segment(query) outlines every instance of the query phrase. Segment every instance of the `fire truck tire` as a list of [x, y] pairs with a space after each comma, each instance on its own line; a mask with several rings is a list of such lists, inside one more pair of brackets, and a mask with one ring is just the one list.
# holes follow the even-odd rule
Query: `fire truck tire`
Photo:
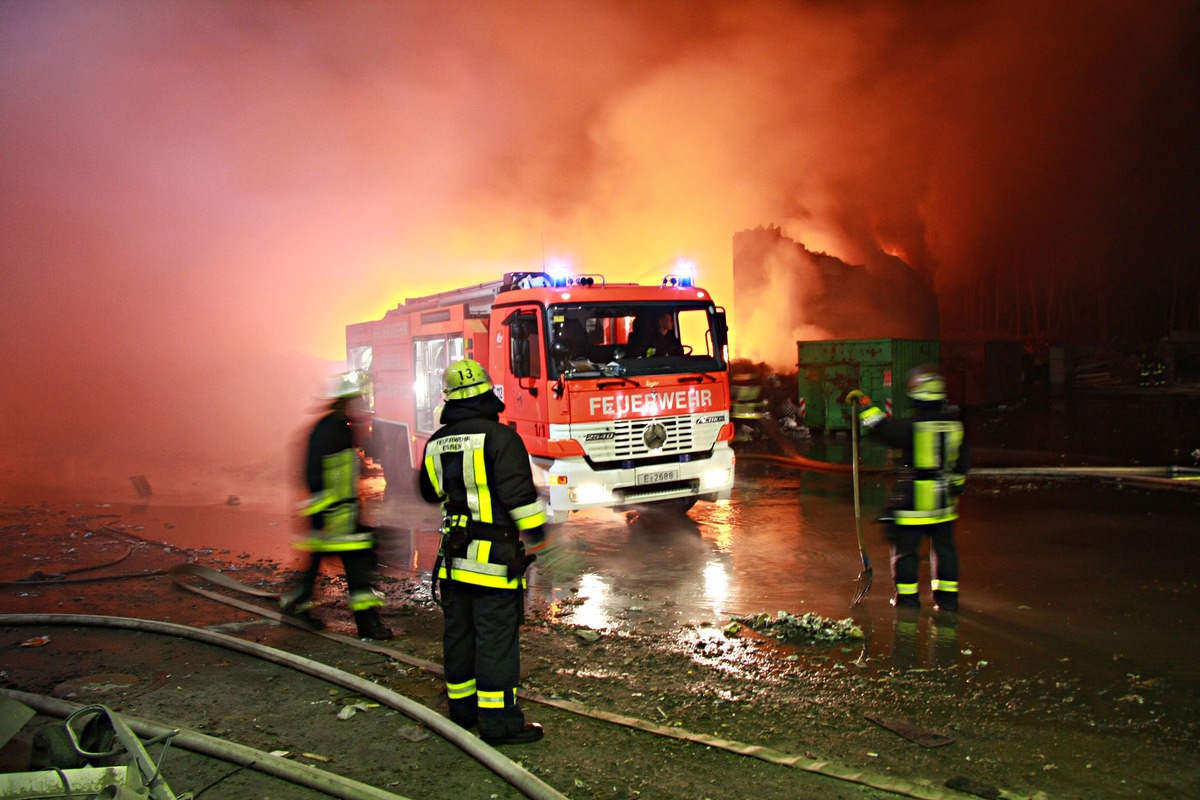
[[694, 497], [681, 498], [674, 501], [673, 502], [680, 514], [685, 514], [693, 508], [699, 499], [693, 496]]

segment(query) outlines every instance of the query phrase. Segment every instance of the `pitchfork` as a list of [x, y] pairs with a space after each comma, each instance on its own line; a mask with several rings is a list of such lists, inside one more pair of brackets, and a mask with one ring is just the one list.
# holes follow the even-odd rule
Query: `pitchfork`
[[863, 569], [857, 577], [858, 587], [850, 607], [858, 606], [866, 597], [872, 585], [873, 571], [865, 547], [861, 513], [859, 467], [860, 460], [859, 447], [859, 410], [857, 400], [851, 400], [851, 409], [852, 471], [854, 510], [858, 545], [863, 565]]

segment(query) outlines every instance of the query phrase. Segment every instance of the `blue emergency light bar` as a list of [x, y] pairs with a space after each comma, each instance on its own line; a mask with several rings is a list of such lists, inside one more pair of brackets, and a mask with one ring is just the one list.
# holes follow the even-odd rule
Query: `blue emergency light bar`
[[680, 258], [676, 266], [677, 272], [666, 275], [663, 279], [662, 284], [663, 287], [676, 287], [683, 288], [692, 287], [694, 283], [694, 278], [695, 268], [693, 263], [686, 259]]
[[693, 279], [691, 274], [668, 274], [663, 278], [661, 286], [666, 287], [688, 288], [693, 286]]

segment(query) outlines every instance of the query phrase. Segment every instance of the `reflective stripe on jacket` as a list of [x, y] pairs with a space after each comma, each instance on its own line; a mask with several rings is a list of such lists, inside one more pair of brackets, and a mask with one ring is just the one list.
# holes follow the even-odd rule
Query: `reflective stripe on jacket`
[[963, 423], [946, 413], [920, 413], [913, 419], [890, 419], [876, 407], [872, 406], [861, 413], [862, 424], [880, 435], [890, 447], [902, 449], [905, 466], [910, 468], [911, 476], [897, 482], [898, 501], [888, 509], [896, 525], [927, 525], [951, 521], [958, 518], [957, 499], [965, 485], [965, 474], [969, 466], [964, 443]]
[[523, 555], [517, 532], [546, 524], [545, 508], [533, 483], [526, 449], [513, 430], [485, 418], [471, 418], [445, 426], [427, 443], [421, 478], [422, 495], [440, 502], [447, 517], [437, 578], [454, 580], [493, 588], [516, 589], [525, 587]]
[[297, 544], [297, 548], [319, 552], [339, 552], [368, 549], [374, 546], [374, 532], [359, 525], [359, 502], [357, 482], [361, 470], [348, 419], [337, 414], [329, 414], [317, 423], [310, 438], [306, 466], [307, 485], [312, 493], [301, 505], [300, 514], [312, 517], [313, 523], [309, 536]]

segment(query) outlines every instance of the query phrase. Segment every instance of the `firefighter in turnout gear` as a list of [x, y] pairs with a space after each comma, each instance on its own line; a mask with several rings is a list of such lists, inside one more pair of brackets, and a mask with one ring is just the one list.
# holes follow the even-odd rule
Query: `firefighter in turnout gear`
[[[543, 737], [541, 725], [526, 722], [516, 699], [520, 674], [519, 634], [522, 621], [526, 567], [546, 545], [544, 526], [548, 518], [533, 481], [528, 453], [517, 432], [498, 421], [505, 404], [493, 393], [490, 379], [479, 362], [467, 359], [450, 364], [444, 375], [445, 404], [440, 419], [443, 425], [426, 444], [419, 485], [424, 500], [441, 504], [444, 518], [442, 540], [433, 575], [435, 595], [444, 611], [443, 660], [451, 721], [467, 729], [478, 724], [482, 740], [492, 745], [534, 743]], [[528, 554], [522, 537], [531, 545]]]
[[954, 538], [954, 521], [958, 516], [957, 505], [969, 466], [969, 455], [957, 409], [946, 405], [945, 380], [931, 365], [914, 368], [909, 377], [906, 392], [913, 402], [914, 413], [911, 418], [891, 419], [858, 389], [847, 394], [847, 401], [860, 403], [865, 406], [860, 415], [861, 424], [893, 448], [901, 451], [904, 470], [896, 484], [894, 494], [884, 519], [888, 522], [891, 545], [891, 568], [896, 591], [891, 603], [899, 608], [919, 608], [919, 549], [925, 534], [931, 538], [932, 595], [937, 608], [944, 611], [957, 611], [959, 603], [959, 561]]
[[374, 529], [361, 522], [358, 489], [360, 465], [352, 429], [352, 415], [364, 389], [364, 376], [358, 372], [348, 372], [334, 378], [328, 393], [331, 403], [329, 410], [315, 425], [308, 439], [305, 466], [305, 479], [310, 496], [301, 503], [300, 513], [310, 518], [310, 533], [297, 547], [310, 553], [309, 563], [299, 585], [281, 598], [280, 605], [285, 614], [313, 629], [323, 628], [323, 623], [311, 614], [313, 593], [323, 559], [330, 555], [340, 557], [348, 588], [348, 603], [354, 615], [360, 638], [384, 640], [393, 638], [393, 632], [384, 625], [377, 610], [384, 605], [383, 597], [370, 583], [376, 564]]

